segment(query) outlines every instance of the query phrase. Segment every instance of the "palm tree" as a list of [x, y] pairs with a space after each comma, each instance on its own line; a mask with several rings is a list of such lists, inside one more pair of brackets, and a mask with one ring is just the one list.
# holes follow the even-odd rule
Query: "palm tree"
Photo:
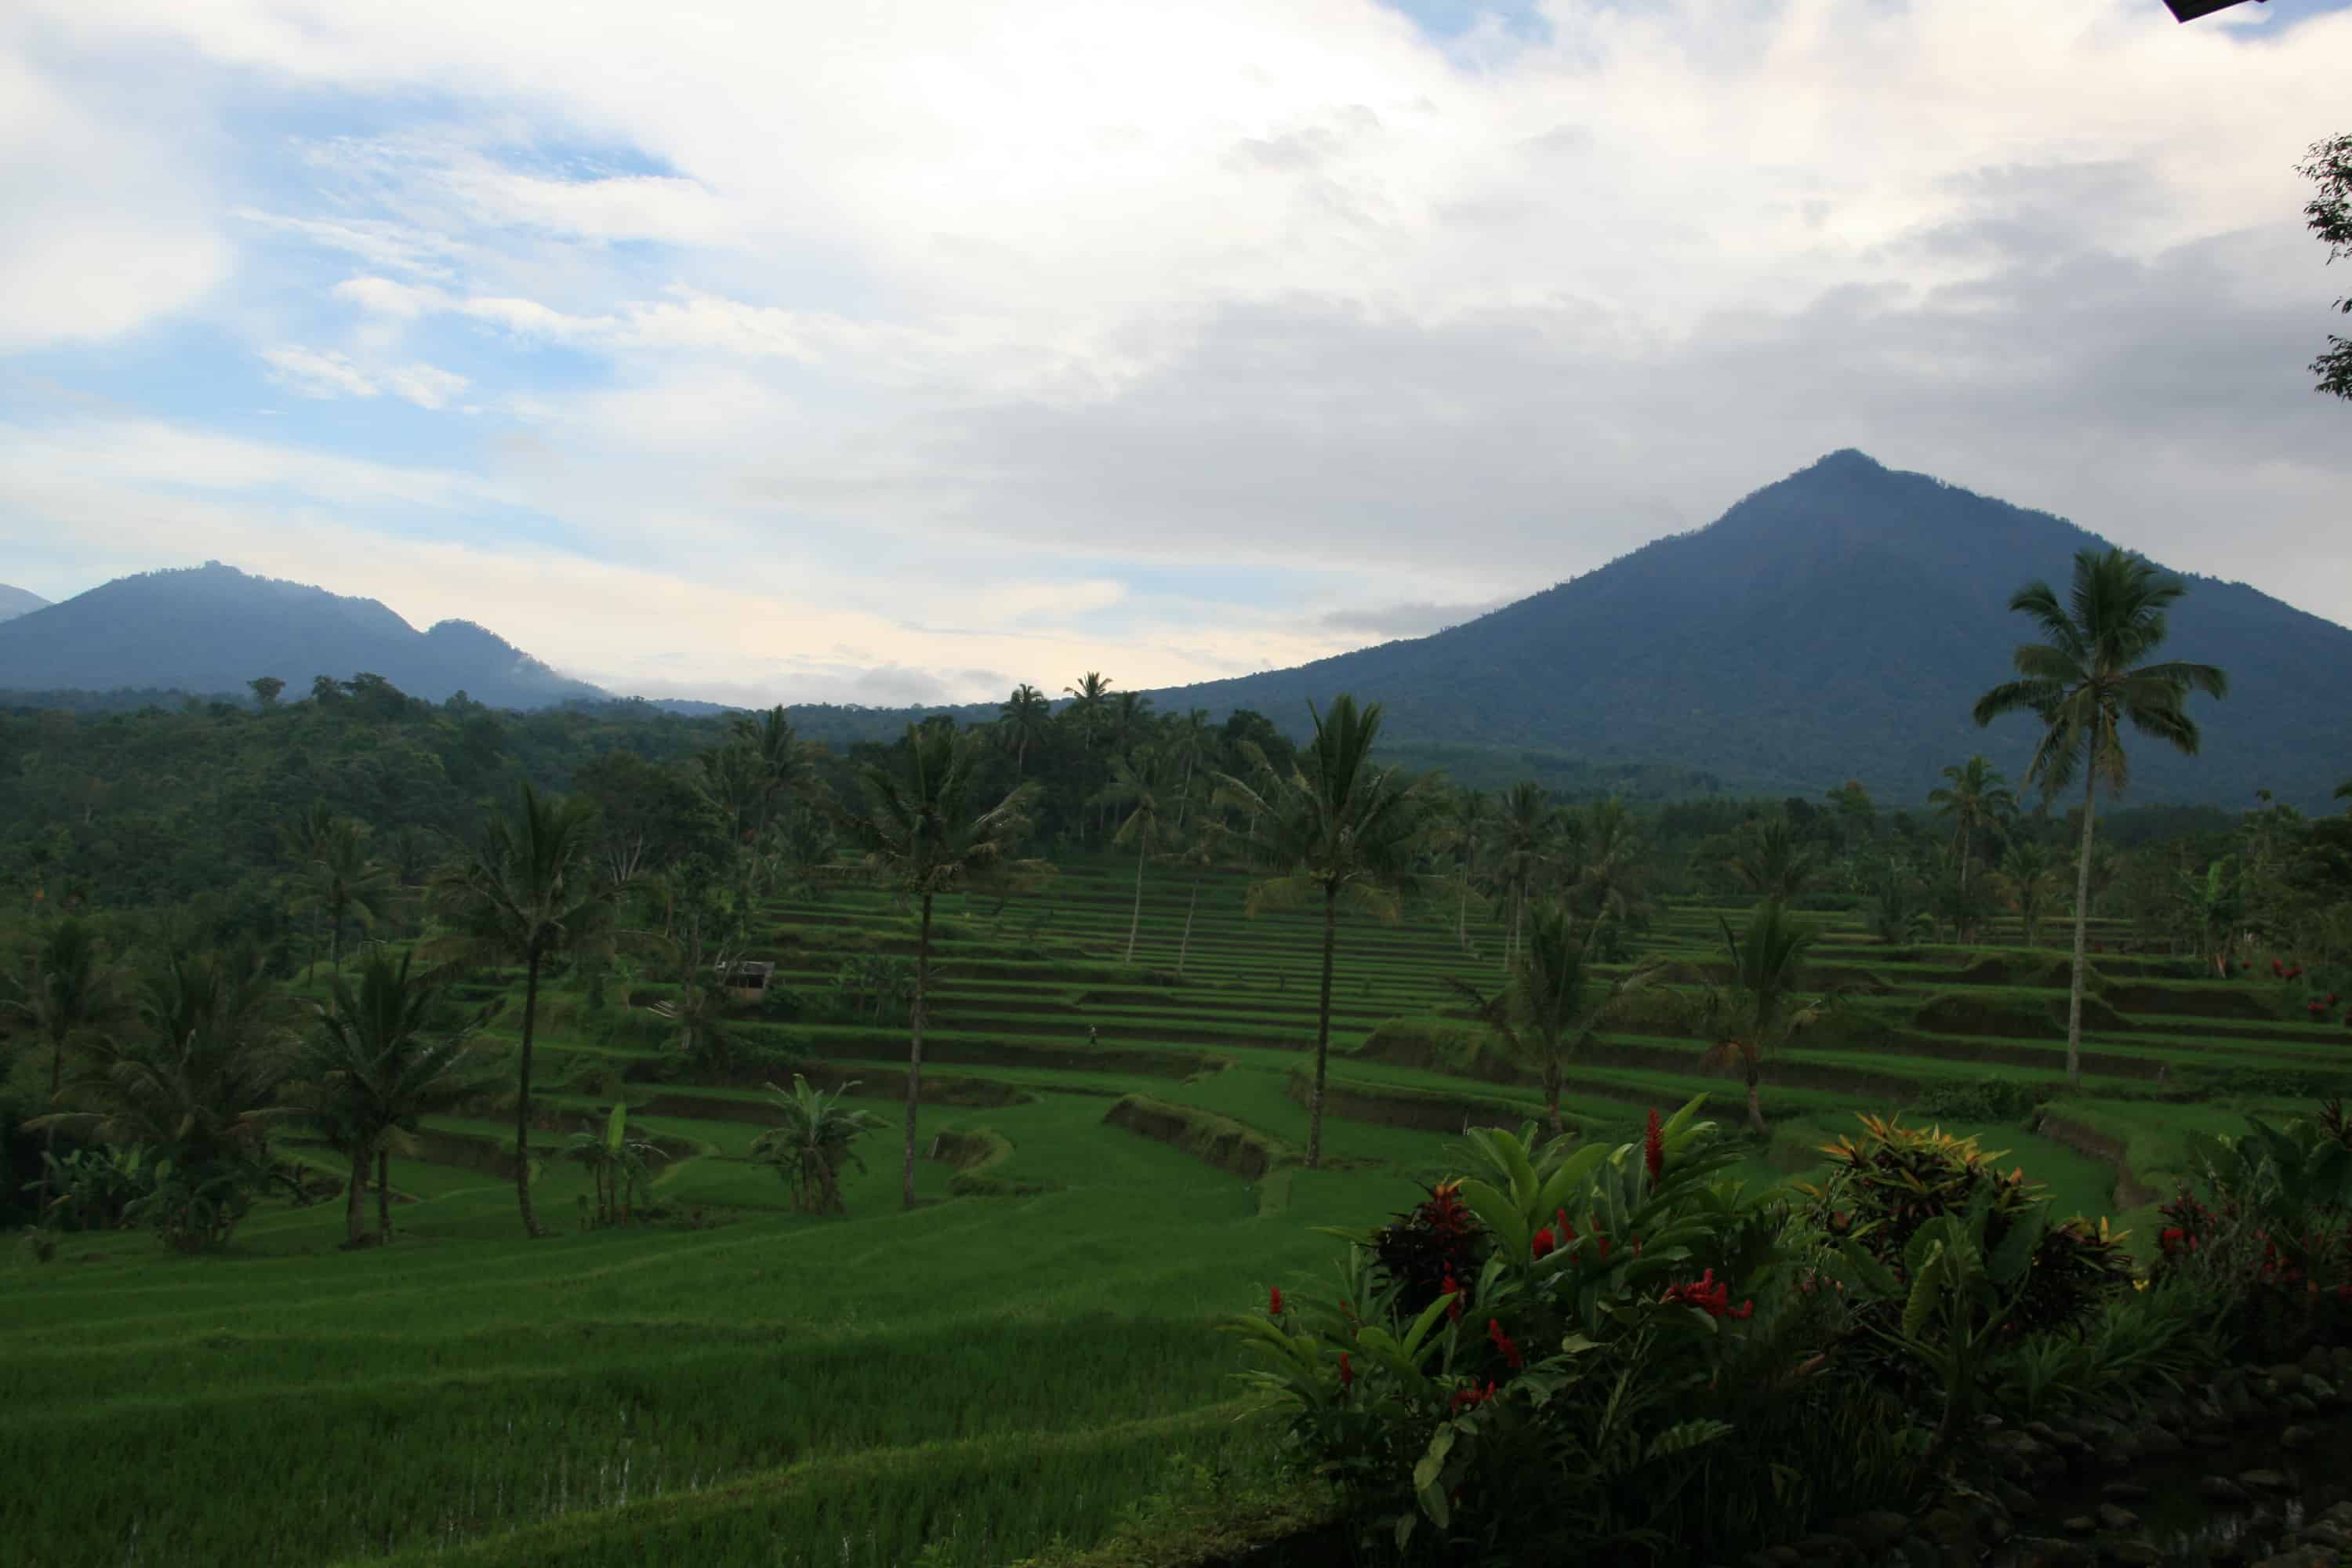
[[754, 719], [748, 715], [737, 715], [730, 725], [733, 741], [751, 753], [758, 784], [758, 807], [755, 835], [763, 833], [781, 798], [809, 789], [815, 779], [815, 760], [824, 748], [798, 737], [781, 704]]
[[1181, 775], [1177, 787], [1178, 812], [1177, 827], [1181, 830], [1186, 826], [1192, 799], [1192, 784], [1197, 769], [1214, 752], [1215, 735], [1207, 709], [1192, 708], [1181, 718], [1169, 721], [1162, 753], [1171, 765], [1181, 764]]
[[829, 1091], [814, 1090], [804, 1077], [795, 1074], [790, 1093], [771, 1083], [767, 1086], [781, 1118], [780, 1125], [761, 1133], [750, 1146], [752, 1158], [773, 1165], [793, 1192], [795, 1206], [812, 1214], [842, 1213], [845, 1207], [839, 1190], [838, 1173], [845, 1163], [866, 1168], [854, 1145], [864, 1133], [887, 1126], [883, 1119], [868, 1111], [843, 1107], [840, 1101], [857, 1084], [853, 1080]]
[[727, 824], [729, 843], [738, 850], [756, 839], [769, 790], [768, 775], [759, 752], [751, 745], [735, 741], [696, 752], [694, 758], [698, 770], [696, 787], [702, 797]]
[[1468, 946], [1466, 918], [1469, 891], [1477, 875], [1479, 855], [1495, 831], [1491, 801], [1486, 792], [1471, 789], [1454, 796], [1441, 833], [1441, 847], [1457, 856], [1457, 946], [1466, 951]]
[[1307, 1165], [1319, 1166], [1338, 917], [1342, 900], [1392, 920], [1401, 899], [1418, 886], [1416, 865], [1427, 808], [1422, 781], [1372, 764], [1370, 755], [1381, 728], [1381, 708], [1377, 702], [1360, 709], [1351, 694], [1335, 697], [1328, 716], [1308, 704], [1315, 733], [1287, 778], [1276, 777], [1257, 788], [1233, 775], [1219, 775], [1223, 796], [1265, 829], [1256, 848], [1276, 873], [1252, 885], [1248, 903], [1251, 912], [1321, 898], [1324, 920], [1318, 1019]]
[[2047, 847], [2035, 838], [2021, 837], [2012, 842], [2000, 863], [2000, 874], [2021, 922], [2026, 944], [2038, 947], [2041, 925], [2059, 894], [2056, 864]]
[[2178, 894], [2200, 957], [2214, 961], [2220, 977], [2230, 974], [2230, 942], [2244, 918], [2244, 879], [2238, 874], [2234, 858], [2211, 860], [2201, 874], [2179, 871]]
[[243, 1211], [244, 1194], [266, 1160], [266, 1128], [284, 1112], [274, 1104], [286, 1066], [282, 1004], [250, 955], [173, 954], [142, 982], [136, 1005], [140, 1027], [85, 1037], [79, 1068], [66, 1082], [64, 1100], [78, 1110], [50, 1112], [26, 1124], [97, 1138], [121, 1149], [142, 1148], [170, 1164], [172, 1191], [161, 1198], [166, 1237], [184, 1247], [221, 1243]]
[[314, 1027], [299, 1043], [288, 1068], [298, 1089], [296, 1114], [325, 1135], [352, 1163], [347, 1205], [347, 1240], [356, 1247], [363, 1238], [363, 1195], [373, 1161], [377, 1190], [379, 1243], [390, 1241], [389, 1160], [393, 1151], [408, 1152], [423, 1117], [446, 1112], [491, 1087], [478, 1063], [474, 1044], [480, 1019], [444, 1034], [434, 1027], [448, 988], [440, 975], [413, 970], [413, 954], [377, 947], [362, 962], [356, 986], [338, 973], [327, 1002], [313, 1004]]
[[1037, 792], [1034, 782], [1024, 783], [992, 805], [974, 798], [978, 749], [947, 726], [908, 726], [901, 765], [866, 764], [859, 774], [868, 808], [839, 818], [843, 834], [877, 879], [898, 895], [919, 900], [919, 918], [914, 992], [910, 1008], [910, 1035], [903, 1159], [903, 1195], [906, 1207], [914, 1207], [917, 1123], [934, 901], [937, 895], [1013, 870], [1012, 852], [1028, 827], [1027, 811]]
[[2167, 637], [2167, 608], [2187, 590], [2141, 557], [2114, 548], [2103, 552], [2086, 548], [2074, 556], [2070, 602], [2063, 605], [2047, 583], [2032, 582], [2012, 597], [2010, 607], [2033, 620], [2048, 640], [2018, 646], [2011, 660], [2020, 679], [1996, 686], [1978, 700], [1973, 715], [1980, 727], [2012, 710], [2033, 712], [2043, 729], [2026, 776], [2049, 797], [2081, 772], [2084, 781], [2067, 1043], [2068, 1081], [2079, 1088], [2081, 1015], [2086, 972], [2087, 929], [2096, 790], [2102, 778], [2118, 795], [2129, 781], [2121, 730], [2124, 722], [2192, 756], [2200, 747], [2200, 732], [2185, 710], [2191, 690], [2226, 696], [2228, 677], [2218, 667], [2183, 662], [2140, 664]]
[[1031, 748], [1044, 740], [1051, 714], [1050, 704], [1042, 692], [1025, 681], [1018, 686], [1000, 709], [999, 732], [1004, 745], [1015, 755], [1016, 776], [1025, 777], [1025, 759]]
[[516, 1147], [518, 1205], [527, 1237], [542, 1235], [531, 1207], [530, 1144], [532, 1056], [541, 973], [548, 959], [570, 951], [602, 957], [612, 946], [611, 918], [618, 889], [592, 862], [593, 806], [585, 797], [542, 795], [525, 780], [513, 810], [487, 817], [478, 840], [436, 875], [432, 889], [434, 904], [452, 931], [437, 946], [454, 956], [489, 962], [520, 962], [525, 969], [525, 992], [517, 1071]]
[[1768, 900], [1755, 907], [1743, 938], [1735, 934], [1727, 921], [1718, 919], [1730, 973], [1728, 984], [1709, 986], [1701, 1003], [1699, 1024], [1703, 1037], [1714, 1041], [1709, 1056], [1716, 1064], [1740, 1071], [1745, 1083], [1749, 1127], [1760, 1136], [1768, 1131], [1760, 1106], [1760, 1066], [1799, 1032], [1821, 1019], [1834, 1003], [1833, 993], [1806, 1004], [1801, 1001], [1803, 964], [1819, 934], [1818, 928], [1791, 919], [1780, 903]]
[[[1961, 764], [1944, 767], [1942, 773], [1948, 784], [1930, 791], [1928, 800], [1938, 816], [1952, 822], [1959, 858], [1958, 878], [1961, 899], [1965, 903], [1976, 840], [1989, 829], [1997, 829], [2015, 815], [2017, 803], [2003, 776], [1979, 753]], [[1972, 940], [1972, 933], [1956, 931], [1960, 940]]]
[[[121, 1009], [120, 973], [104, 957], [95, 928], [70, 916], [50, 926], [34, 949], [19, 996], [0, 1003], [5, 1011], [25, 1021], [37, 1039], [48, 1047], [47, 1109], [58, 1111], [68, 1051], [116, 1020]], [[47, 1209], [54, 1162], [45, 1159], [41, 1208]], [[45, 1140], [45, 1152], [54, 1151], [54, 1128]]]
[[1776, 811], [1743, 826], [1737, 848], [1724, 862], [1748, 891], [1764, 900], [1786, 902], [1794, 900], [1811, 881], [1817, 865], [1784, 812]]
[[1104, 801], [1126, 806], [1128, 813], [1113, 837], [1114, 846], [1134, 848], [1137, 859], [1134, 895], [1129, 933], [1123, 962], [1132, 963], [1139, 931], [1146, 860], [1165, 845], [1172, 830], [1167, 819], [1167, 795], [1170, 792], [1160, 759], [1145, 748], [1129, 756], [1114, 760], [1112, 782], [1102, 794]]
[[373, 925], [394, 883], [394, 872], [373, 858], [367, 847], [367, 828], [350, 818], [331, 817], [312, 824], [307, 837], [308, 857], [300, 867], [309, 905], [328, 914], [331, 931], [331, 962], [340, 973], [341, 936], [347, 915], [355, 915], [362, 930]]
[[1517, 948], [1525, 905], [1543, 868], [1554, 813], [1539, 785], [1531, 781], [1520, 781], [1503, 795], [1496, 831], [1498, 852], [1494, 874], [1509, 907], [1510, 923], [1506, 938], [1505, 959], [1507, 969]]
[[1077, 728], [1084, 742], [1090, 747], [1094, 744], [1108, 713], [1112, 681], [1098, 672], [1085, 672], [1078, 684], [1065, 688], [1065, 692], [1074, 700], [1067, 710], [1067, 716]]
[[1223, 825], [1205, 816], [1200, 822], [1176, 830], [1173, 846], [1162, 857], [1169, 865], [1191, 871], [1186, 916], [1175, 971], [1176, 980], [1182, 980], [1189, 952], [1189, 942], [1200, 888], [1207, 873], [1226, 861], [1228, 835]]
[[1930, 920], [1920, 908], [1921, 882], [1909, 865], [1889, 852], [1864, 867], [1865, 894], [1863, 912], [1869, 930], [1880, 942], [1892, 944], [1914, 939]]
[[1567, 904], [1545, 900], [1530, 912], [1525, 945], [1515, 961], [1502, 994], [1490, 999], [1457, 978], [1450, 983], [1471, 1001], [1479, 1018], [1501, 1039], [1514, 1059], [1540, 1072], [1550, 1128], [1556, 1137], [1564, 1131], [1560, 1102], [1565, 1063], [1589, 1042], [1597, 1027], [1632, 994], [1656, 980], [1663, 967], [1656, 960], [1645, 961], [1614, 980], [1603, 980], [1595, 963], [1597, 928], [1580, 926]]

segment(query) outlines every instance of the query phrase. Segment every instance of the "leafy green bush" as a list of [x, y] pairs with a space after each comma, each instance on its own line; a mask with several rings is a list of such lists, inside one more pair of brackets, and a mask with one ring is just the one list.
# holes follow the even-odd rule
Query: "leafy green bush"
[[2051, 1085], [1990, 1077], [1975, 1083], [1930, 1083], [1913, 1099], [1906, 1109], [1916, 1116], [1962, 1121], [2024, 1121], [2055, 1092]]
[[2341, 1340], [2352, 1328], [2352, 1130], [2338, 1101], [2331, 1101], [2318, 1117], [2274, 1127], [2250, 1116], [2248, 1132], [2235, 1139], [2189, 1133], [2189, 1156], [2209, 1202], [2187, 1187], [2161, 1209], [2165, 1223], [2150, 1278], [2202, 1289], [2214, 1300], [2226, 1329], [2249, 1353], [2288, 1355], [2315, 1342]]
[[2022, 1292], [2000, 1330], [2006, 1338], [2076, 1329], [2132, 1278], [2120, 1237], [2109, 1233], [2104, 1221], [2048, 1223], [2046, 1191], [2017, 1169], [2002, 1175], [1976, 1141], [1864, 1114], [1861, 1136], [1843, 1138], [1824, 1150], [1832, 1168], [1822, 1183], [1798, 1184], [1810, 1201], [1811, 1218], [1832, 1242], [1855, 1242], [1871, 1260], [1901, 1281], [1908, 1279], [1912, 1244], [1922, 1230], [1941, 1218], [1967, 1216], [1981, 1198], [1986, 1207], [1981, 1248], [1989, 1255], [2000, 1252], [2020, 1226], [2031, 1226], [2035, 1238], [2018, 1272]]

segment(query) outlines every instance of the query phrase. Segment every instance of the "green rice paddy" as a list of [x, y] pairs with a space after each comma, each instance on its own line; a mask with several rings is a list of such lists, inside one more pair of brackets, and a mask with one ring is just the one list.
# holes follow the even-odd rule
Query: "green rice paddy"
[[[0, 1557], [14, 1564], [729, 1563], [932, 1568], [1081, 1558], [1106, 1540], [1238, 1529], [1277, 1503], [1270, 1434], [1235, 1416], [1233, 1354], [1213, 1325], [1280, 1283], [1326, 1274], [1336, 1248], [1315, 1226], [1373, 1225], [1454, 1165], [1461, 1127], [1539, 1115], [1538, 1090], [1398, 1032], [1363, 1050], [1381, 1023], [1444, 1016], [1450, 976], [1493, 984], [1502, 939], [1490, 926], [1457, 945], [1451, 908], [1342, 929], [1325, 1169], [1248, 1175], [1106, 1118], [1130, 1095], [1239, 1128], [1277, 1154], [1307, 1144], [1302, 1084], [1315, 1027], [1316, 925], [1297, 914], [1246, 919], [1237, 878], [1203, 887], [1181, 984], [1173, 977], [1187, 887], [1148, 884], [1136, 962], [1124, 963], [1132, 865], [1067, 866], [1046, 891], [998, 910], [952, 901], [943, 912], [922, 1144], [985, 1153], [960, 1196], [952, 1159], [922, 1162], [918, 1210], [899, 1211], [895, 1131], [869, 1140], [842, 1220], [795, 1215], [775, 1175], [749, 1161], [757, 1085], [625, 1081], [635, 1128], [673, 1152], [654, 1183], [656, 1222], [594, 1232], [578, 1225], [585, 1176], [551, 1159], [535, 1189], [552, 1239], [522, 1241], [495, 1114], [433, 1123], [425, 1156], [395, 1162], [394, 1246], [343, 1253], [340, 1204], [259, 1209], [223, 1258], [179, 1259], [133, 1233], [68, 1237], [56, 1263], [0, 1268]], [[2352, 1057], [2352, 1033], [2287, 1018], [2262, 984], [2177, 978], [2162, 962], [2104, 955], [2084, 1093], [2057, 1098], [2045, 1125], [1953, 1119], [2052, 1188], [2061, 1208], [2139, 1224], [2181, 1165], [2180, 1136], [2291, 1102], [2274, 1092], [2217, 1097], [2216, 1071], [2338, 1073]], [[1987, 1082], [2063, 1086], [2063, 955], [2020, 949], [1882, 948], [1839, 930], [1821, 961], [1858, 999], [1843, 1023], [1770, 1065], [1764, 1101], [1777, 1133], [1743, 1168], [1757, 1182], [1800, 1176], [1856, 1113]], [[1564, 1110], [1583, 1136], [1631, 1137], [1644, 1112], [1712, 1089], [1727, 1122], [1739, 1104], [1664, 1005], [1607, 1036], [1570, 1077]], [[846, 952], [912, 950], [909, 921], [873, 895], [772, 904], [755, 949], [795, 991], [819, 991]], [[657, 1031], [593, 1023], [560, 990], [540, 1066], [550, 1152], [633, 1066], [655, 1064]], [[904, 1084], [901, 1027], [757, 1025], [885, 1099]], [[1663, 910], [1651, 945], [1697, 966], [1712, 961], [1715, 910]]]

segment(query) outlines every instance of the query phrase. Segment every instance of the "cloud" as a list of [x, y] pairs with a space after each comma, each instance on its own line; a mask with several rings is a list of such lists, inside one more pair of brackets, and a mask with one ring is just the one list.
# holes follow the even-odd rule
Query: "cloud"
[[409, 363], [368, 372], [341, 352], [316, 350], [299, 345], [281, 345], [264, 350], [260, 355], [280, 384], [306, 397], [324, 399], [341, 397], [373, 398], [383, 391], [424, 409], [438, 410], [469, 384], [467, 377], [425, 363]]
[[[461, 584], [416, 593], [601, 677], [945, 693], [1103, 665], [1139, 686], [1299, 660], [1372, 637], [1416, 634], [1710, 519], [1741, 494], [1841, 446], [2056, 511], [2182, 566], [2242, 577], [2318, 613], [2352, 620], [2343, 413], [2306, 386], [2335, 289], [2301, 224], [2295, 160], [2340, 107], [2352, 13], [2248, 7], [2227, 26], [2174, 27], [2140, 0], [1988, 0], [1965, 7], [1550, 0], [1535, 18], [1427, 32], [1372, 0], [1211, 1], [1178, 11], [1035, 0], [1010, 8], [914, 2], [886, 26], [863, 14], [722, 5], [692, 24], [617, 0], [358, 8], [317, 0], [26, 0], [0, 23], [0, 189], [39, 219], [0, 266], [0, 350], [65, 346], [67, 392], [117, 399], [106, 416], [0, 429], [0, 540], [80, 570], [171, 542], [124, 519], [168, 496], [185, 527], [268, 529], [324, 574], [341, 548], [424, 539]], [[193, 325], [165, 382], [286, 386], [279, 440], [164, 405], [70, 348], [167, 321]], [[482, 410], [462, 420], [350, 421], [334, 398]], [[593, 616], [541, 604], [567, 571], [595, 586]]]

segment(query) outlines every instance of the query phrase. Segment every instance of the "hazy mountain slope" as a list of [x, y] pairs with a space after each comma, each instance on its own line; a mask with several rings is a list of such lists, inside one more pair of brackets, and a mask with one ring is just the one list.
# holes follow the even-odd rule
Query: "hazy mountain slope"
[[[1162, 707], [1255, 708], [1292, 727], [1308, 700], [1346, 689], [1384, 701], [1397, 742], [1540, 748], [1602, 761], [1643, 761], [1706, 769], [1739, 783], [1817, 791], [1853, 777], [1908, 800], [1926, 789], [1941, 765], [1980, 749], [2018, 774], [2030, 751], [2031, 721], [2017, 718], [1979, 731], [1968, 718], [1974, 698], [2009, 673], [2009, 650], [2031, 631], [2006, 602], [2031, 577], [2063, 586], [2074, 550], [2103, 542], [2074, 525], [1843, 451], [1748, 497], [1707, 528], [1656, 542], [1598, 570], [1454, 628], [1283, 670], [1153, 694]], [[2221, 664], [2233, 678], [2230, 700], [2195, 705], [2206, 735], [2205, 756], [2186, 762], [2145, 742], [2136, 748], [2134, 798], [2247, 802], [2258, 785], [2314, 806], [2352, 769], [2352, 632], [2242, 585], [2191, 576], [2166, 656]]]
[[5, 621], [45, 606], [50, 602], [30, 592], [0, 583], [0, 621]]
[[240, 691], [250, 679], [270, 674], [287, 682], [289, 698], [303, 694], [320, 673], [345, 679], [361, 670], [381, 675], [409, 694], [438, 701], [462, 689], [477, 701], [522, 709], [601, 694], [594, 687], [562, 677], [479, 626], [449, 620], [420, 633], [383, 605], [208, 563], [199, 568], [157, 572], [120, 579], [70, 599], [0, 624], [0, 690], [165, 687], [195, 692]]

